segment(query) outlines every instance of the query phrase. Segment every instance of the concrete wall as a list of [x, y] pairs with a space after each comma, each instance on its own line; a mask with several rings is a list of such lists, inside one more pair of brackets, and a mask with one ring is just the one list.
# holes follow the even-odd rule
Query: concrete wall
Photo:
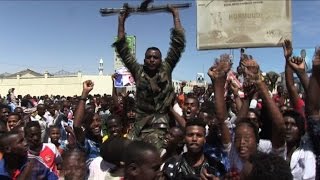
[[81, 75], [79, 72], [78, 76], [49, 77], [45, 73], [44, 77], [37, 77], [27, 76], [19, 77], [19, 75], [15, 78], [0, 78], [0, 92], [1, 96], [5, 96], [10, 88], [15, 88], [15, 95], [20, 95], [18, 94], [24, 95], [28, 94], [38, 96], [47, 94], [50, 95], [64, 95], [66, 96], [81, 95], [82, 89], [82, 85], [83, 81], [88, 80], [88, 79], [93, 80], [95, 84], [94, 88], [91, 93], [94, 94], [112, 94], [112, 83], [111, 76], [99, 76]]
[[[81, 79], [81, 89], [80, 89], [82, 92], [82, 82], [86, 80], [92, 80], [94, 83], [94, 88], [91, 93], [92, 94], [99, 94], [103, 95], [104, 93], [108, 94], [112, 94], [112, 81], [111, 76], [106, 76], [88, 75], [83, 75]], [[81, 93], [80, 90], [79, 93]]]

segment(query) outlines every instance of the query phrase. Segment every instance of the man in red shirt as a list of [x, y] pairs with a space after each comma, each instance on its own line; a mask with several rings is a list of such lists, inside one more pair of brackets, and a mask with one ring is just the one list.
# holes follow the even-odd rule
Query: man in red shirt
[[29, 154], [30, 154], [41, 157], [41, 158], [51, 171], [53, 171], [57, 176], [58, 174], [57, 165], [59, 165], [62, 161], [62, 159], [58, 150], [54, 144], [50, 143], [43, 143], [41, 140], [41, 129], [39, 123], [35, 121], [31, 121], [26, 124], [25, 131], [25, 136], [27, 140], [27, 142], [29, 146]]

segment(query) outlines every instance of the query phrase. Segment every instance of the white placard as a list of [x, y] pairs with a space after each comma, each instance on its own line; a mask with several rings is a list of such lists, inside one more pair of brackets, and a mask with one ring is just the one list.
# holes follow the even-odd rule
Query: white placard
[[247, 47], [269, 47], [280, 46], [284, 39], [291, 39], [292, 34], [291, 21], [291, 0], [197, 0], [197, 50], [234, 48]]

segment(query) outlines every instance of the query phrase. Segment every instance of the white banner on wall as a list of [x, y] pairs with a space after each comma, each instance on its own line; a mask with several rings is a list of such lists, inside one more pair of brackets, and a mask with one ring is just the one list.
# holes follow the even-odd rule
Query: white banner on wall
[[291, 0], [197, 0], [197, 46], [198, 50], [233, 48], [248, 47], [268, 47], [281, 46], [281, 42], [285, 39], [291, 39], [292, 30], [291, 27]]

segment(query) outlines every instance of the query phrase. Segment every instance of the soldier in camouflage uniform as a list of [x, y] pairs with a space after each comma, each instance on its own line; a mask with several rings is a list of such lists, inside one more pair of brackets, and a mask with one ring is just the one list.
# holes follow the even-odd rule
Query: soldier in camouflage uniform
[[178, 10], [168, 5], [168, 11], [172, 13], [174, 23], [174, 27], [171, 32], [171, 41], [169, 50], [166, 58], [162, 62], [162, 56], [160, 50], [155, 47], [148, 48], [145, 54], [144, 65], [138, 64], [136, 60], [132, 55], [125, 39], [125, 21], [128, 16], [128, 13], [122, 13], [119, 15], [118, 36], [118, 40], [113, 45], [120, 56], [123, 62], [132, 74], [136, 83], [136, 100], [137, 108], [136, 113], [137, 115], [136, 122], [133, 129], [129, 134], [129, 139], [140, 139], [144, 141], [150, 142], [155, 145], [158, 149], [162, 148], [164, 136], [169, 127], [169, 120], [168, 113], [172, 102], [175, 96], [174, 89], [172, 85], [172, 72], [175, 66], [178, 62], [185, 47], [185, 37], [183, 29], [180, 22]]

